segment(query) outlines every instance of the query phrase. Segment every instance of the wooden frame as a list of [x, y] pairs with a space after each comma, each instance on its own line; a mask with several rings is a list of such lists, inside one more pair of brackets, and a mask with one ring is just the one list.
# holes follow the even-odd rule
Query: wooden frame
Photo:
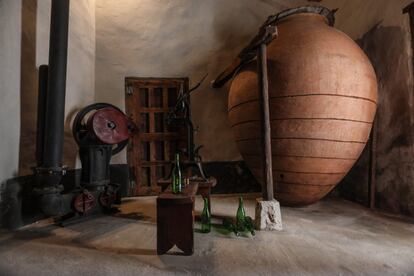
[[181, 87], [187, 92], [189, 88], [189, 82], [188, 78], [145, 78], [127, 77], [125, 80], [125, 95], [126, 112], [139, 127], [139, 132], [131, 141], [128, 147], [127, 159], [135, 180], [135, 189], [129, 193], [136, 196], [147, 195], [154, 195], [159, 194], [161, 190], [157, 183], [159, 178], [166, 176], [169, 171], [173, 153], [186, 146], [186, 135], [182, 130], [168, 126], [165, 120], [171, 108], [174, 107], [177, 101], [177, 96]]

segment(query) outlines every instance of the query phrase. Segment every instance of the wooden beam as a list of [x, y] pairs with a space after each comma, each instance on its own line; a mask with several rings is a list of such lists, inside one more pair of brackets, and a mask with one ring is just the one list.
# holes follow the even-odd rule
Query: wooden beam
[[262, 136], [263, 158], [262, 165], [263, 163], [264, 184], [262, 188], [263, 198], [264, 200], [269, 201], [274, 199], [274, 192], [272, 166], [271, 130], [270, 121], [269, 99], [268, 82], [267, 59], [266, 44], [262, 43], [258, 49], [257, 57], [258, 73], [258, 79], [260, 103], [261, 107], [262, 127]]
[[376, 184], [376, 155], [377, 133], [377, 119], [375, 119], [373, 125], [371, 132], [370, 141], [370, 145], [369, 174], [369, 206], [371, 209], [375, 209]]
[[[404, 14], [407, 13], [409, 14], [410, 25], [411, 33], [411, 45], [413, 52], [414, 50], [414, 2], [413, 2], [407, 6], [403, 9], [403, 12]], [[412, 58], [412, 63], [414, 69], [414, 58]]]

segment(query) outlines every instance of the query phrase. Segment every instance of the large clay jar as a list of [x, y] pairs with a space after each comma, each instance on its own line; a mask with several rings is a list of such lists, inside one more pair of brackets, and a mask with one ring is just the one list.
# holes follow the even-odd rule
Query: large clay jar
[[[272, 144], [274, 189], [275, 196], [283, 205], [298, 206], [306, 205], [316, 202], [329, 193], [349, 171], [359, 157], [369, 138], [377, 104], [377, 82], [375, 73], [368, 58], [352, 39], [340, 31], [330, 26], [326, 17], [316, 13], [300, 13], [290, 15], [277, 22], [278, 36], [267, 47]], [[262, 183], [261, 156], [261, 132], [256, 65], [255, 61], [242, 68], [231, 84], [228, 109], [230, 122], [240, 151], [249, 168], [258, 180]]]

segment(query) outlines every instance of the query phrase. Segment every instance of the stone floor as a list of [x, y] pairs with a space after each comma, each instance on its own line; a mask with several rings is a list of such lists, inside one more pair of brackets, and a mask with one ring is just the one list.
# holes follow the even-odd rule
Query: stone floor
[[[207, 274], [222, 275], [350, 275], [414, 275], [414, 224], [384, 217], [355, 204], [340, 200], [326, 200], [306, 208], [282, 208], [284, 230], [280, 232], [257, 232], [256, 236], [236, 237], [232, 234], [228, 235], [216, 229], [209, 234], [195, 233], [195, 254], [190, 257], [180, 256], [175, 254], [156, 256], [155, 197], [127, 199], [121, 207], [122, 212], [116, 216], [101, 217], [63, 228], [51, 225], [49, 221], [43, 221], [16, 232], [0, 232], [0, 275], [159, 275], [184, 274], [203, 275]], [[213, 214], [219, 216], [233, 216], [237, 208], [237, 196], [215, 196], [212, 203]], [[247, 215], [253, 216], [254, 208], [254, 196], [250, 195], [245, 201]], [[196, 208], [200, 212], [202, 202], [198, 197]]]

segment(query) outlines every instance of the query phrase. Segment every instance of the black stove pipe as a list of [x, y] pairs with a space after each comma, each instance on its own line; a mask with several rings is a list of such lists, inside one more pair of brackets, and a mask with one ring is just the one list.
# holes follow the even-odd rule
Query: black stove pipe
[[38, 92], [37, 120], [37, 126], [36, 149], [36, 155], [37, 167], [41, 167], [43, 165], [44, 133], [45, 127], [46, 111], [45, 113], [47, 94], [48, 72], [48, 65], [41, 65], [39, 68]]
[[62, 193], [64, 186], [60, 183], [65, 172], [62, 162], [62, 157], [64, 137], [65, 101], [68, 45], [69, 12], [70, 0], [52, 0], [49, 51], [49, 66], [42, 65], [39, 69], [39, 84], [37, 138], [37, 147], [36, 152], [37, 166], [34, 170], [36, 182], [33, 191], [37, 194], [42, 212], [46, 215], [51, 216], [61, 216], [70, 212], [70, 203]]
[[50, 33], [49, 56], [48, 85], [46, 104], [46, 112], [44, 130], [43, 159], [42, 167], [51, 169], [52, 171], [57, 170], [61, 170], [62, 166], [62, 157], [64, 133], [65, 100], [66, 84], [67, 63], [68, 41], [69, 13], [69, 0], [52, 0]]

